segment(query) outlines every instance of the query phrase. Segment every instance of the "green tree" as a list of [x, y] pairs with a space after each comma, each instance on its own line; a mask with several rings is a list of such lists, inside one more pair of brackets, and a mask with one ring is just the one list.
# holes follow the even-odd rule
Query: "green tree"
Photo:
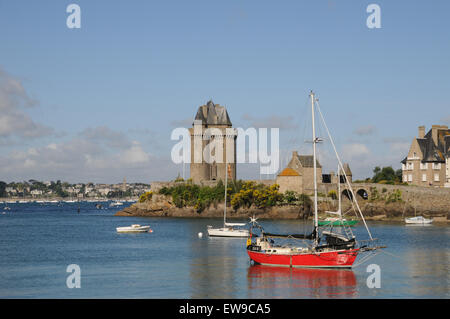
[[377, 166], [373, 169], [374, 175], [371, 180], [374, 183], [381, 183], [392, 184], [396, 183], [401, 182], [401, 170], [396, 171], [390, 166], [385, 167], [381, 168]]
[[0, 182], [0, 197], [6, 197], [6, 191], [5, 191], [7, 184], [5, 182], [1, 181]]

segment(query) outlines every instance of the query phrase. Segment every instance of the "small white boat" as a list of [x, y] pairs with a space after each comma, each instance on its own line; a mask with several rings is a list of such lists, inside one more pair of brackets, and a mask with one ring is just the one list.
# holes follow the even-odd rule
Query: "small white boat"
[[123, 205], [123, 203], [119, 201], [114, 201], [116, 202], [113, 202], [108, 206], [112, 207], [119, 206]]
[[134, 225], [123, 227], [118, 227], [116, 228], [117, 232], [122, 233], [134, 233], [149, 232], [153, 232], [150, 228], [150, 226], [142, 226], [138, 224], [132, 224]]
[[415, 216], [417, 217], [405, 218], [405, 223], [408, 224], [429, 224], [433, 222], [433, 219], [429, 219], [425, 218], [422, 216]]
[[249, 235], [249, 230], [244, 228], [234, 228], [237, 227], [242, 227], [248, 225], [244, 223], [225, 223], [225, 227], [217, 228], [213, 228], [212, 226], [208, 226], [207, 230], [210, 237], [248, 237]]

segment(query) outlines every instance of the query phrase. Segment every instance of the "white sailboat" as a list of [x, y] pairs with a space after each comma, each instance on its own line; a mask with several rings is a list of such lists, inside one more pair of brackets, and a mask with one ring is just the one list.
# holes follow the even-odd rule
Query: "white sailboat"
[[249, 237], [249, 230], [244, 228], [247, 224], [245, 223], [228, 223], [226, 220], [227, 196], [227, 177], [230, 172], [230, 168], [228, 163], [227, 165], [227, 172], [225, 175], [225, 186], [224, 217], [224, 223], [223, 227], [217, 228], [213, 228], [213, 226], [208, 225], [207, 228], [208, 235], [211, 237]]
[[433, 219], [429, 219], [425, 218], [422, 216], [415, 216], [417, 217], [405, 218], [405, 223], [408, 224], [431, 224], [433, 221]]
[[422, 216], [417, 216], [416, 213], [416, 209], [415, 200], [414, 203], [414, 210], [415, 216], [413, 217], [405, 218], [405, 223], [407, 224], [426, 225], [431, 224], [433, 221], [433, 219], [428, 219]]

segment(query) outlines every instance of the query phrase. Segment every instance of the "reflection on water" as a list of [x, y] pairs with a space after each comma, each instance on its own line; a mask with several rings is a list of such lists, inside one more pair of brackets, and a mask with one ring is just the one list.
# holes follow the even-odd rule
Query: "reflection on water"
[[[7, 298], [246, 298], [450, 298], [450, 292], [450, 229], [447, 225], [417, 226], [407, 227], [402, 223], [368, 222], [373, 235], [388, 247], [365, 264], [348, 270], [293, 269], [262, 266], [251, 266], [245, 247], [246, 239], [197, 237], [199, 232], [206, 234], [206, 226], [223, 223], [220, 219], [189, 219], [167, 218], [114, 217], [115, 210], [109, 209], [99, 212], [92, 203], [82, 203], [79, 215], [76, 204], [52, 205], [24, 204], [11, 204], [11, 211], [0, 217], [0, 297]], [[294, 221], [262, 221], [264, 227], [275, 232], [300, 232], [308, 225]], [[82, 289], [68, 289], [66, 285], [67, 275], [66, 266], [73, 263], [80, 265], [82, 272]], [[133, 223], [150, 224], [154, 230], [153, 234], [117, 235], [116, 227]], [[368, 274], [366, 266], [373, 263], [379, 265], [381, 270], [381, 289], [370, 289], [366, 284]], [[368, 234], [362, 224], [351, 229], [359, 240]]]
[[239, 298], [239, 288], [242, 284], [239, 277], [239, 271], [235, 271], [243, 266], [238, 255], [243, 251], [245, 241], [238, 238], [208, 238], [205, 240], [193, 240], [191, 246], [190, 278], [191, 294], [191, 298]]
[[[407, 268], [407, 273], [409, 276], [408, 284], [411, 294], [418, 296], [449, 296], [450, 292], [450, 253], [448, 249], [448, 236], [442, 236], [442, 238], [435, 238], [435, 241], [428, 241], [424, 245], [423, 240], [425, 230], [421, 229], [411, 229], [412, 232], [409, 233], [411, 243], [407, 248], [404, 257]], [[421, 241], [417, 240], [422, 237]]]
[[269, 297], [280, 298], [300, 298], [311, 297], [315, 298], [332, 297], [355, 297], [357, 293], [357, 280], [352, 270], [318, 269], [311, 269], [280, 267], [274, 267], [258, 265], [248, 267], [248, 276], [247, 274], [249, 294], [249, 298], [265, 298]]

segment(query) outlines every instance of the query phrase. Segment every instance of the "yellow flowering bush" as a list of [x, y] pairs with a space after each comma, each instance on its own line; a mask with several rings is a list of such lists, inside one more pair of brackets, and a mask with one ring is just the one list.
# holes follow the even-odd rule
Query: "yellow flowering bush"
[[145, 193], [141, 195], [140, 194], [139, 201], [140, 203], [144, 203], [143, 202], [151, 200], [153, 193], [154, 192], [150, 191]]

